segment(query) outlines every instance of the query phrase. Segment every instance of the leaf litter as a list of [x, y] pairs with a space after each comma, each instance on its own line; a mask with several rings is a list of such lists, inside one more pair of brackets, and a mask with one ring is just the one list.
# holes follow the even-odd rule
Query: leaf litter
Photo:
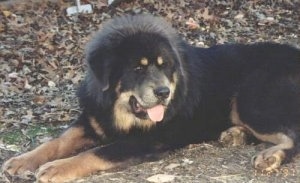
[[[22, 0], [8, 1], [0, 2], [0, 125], [0, 163], [16, 152], [22, 152], [55, 136], [77, 117], [80, 111], [75, 95], [76, 90], [84, 76], [85, 67], [84, 58], [84, 48], [93, 33], [98, 30], [102, 22], [112, 17], [124, 14], [149, 13], [163, 17], [173, 25], [186, 41], [194, 45], [202, 47], [226, 43], [248, 43], [260, 41], [272, 41], [291, 44], [299, 47], [300, 43], [300, 5], [298, 0], [266, 1], [262, 0], [248, 1], [244, 0], [240, 1], [208, 0], [199, 1], [187, 0], [124, 0], [109, 7], [106, 0], [82, 0], [82, 3], [92, 4], [94, 9], [93, 14], [83, 14], [67, 17], [65, 11], [67, 7], [74, 6], [74, 2], [70, 0]], [[242, 171], [244, 167], [233, 160], [234, 168], [225, 159], [237, 150], [231, 149], [226, 151], [213, 143], [209, 149], [201, 144], [189, 149], [182, 150], [172, 155], [161, 164], [142, 164], [136, 168], [145, 168], [143, 172], [135, 169], [129, 169], [127, 173], [132, 174], [140, 173], [135, 176], [129, 176], [125, 173], [118, 173], [119, 177], [104, 179], [114, 182], [140, 182], [154, 175], [161, 177], [165, 175], [171, 175], [166, 180], [181, 182], [210, 181], [227, 181], [227, 176], [223, 175], [227, 173], [231, 180], [235, 180], [232, 176], [236, 175], [237, 182], [242, 181], [250, 181], [254, 178], [250, 174], [240, 179], [240, 172], [236, 171], [236, 166]], [[243, 162], [249, 163], [249, 153], [242, 151], [236, 155]], [[221, 163], [220, 167], [226, 167], [226, 170], [218, 169], [208, 160], [218, 157], [215, 164]], [[168, 167], [170, 168], [153, 169], [146, 166]], [[254, 152], [253, 146], [249, 146], [247, 151]], [[191, 152], [197, 151], [199, 157], [195, 157]], [[189, 176], [187, 172], [198, 172]], [[98, 182], [97, 177], [90, 182]], [[200, 156], [201, 162], [196, 161]], [[281, 174], [277, 178], [281, 181]], [[245, 172], [249, 173], [246, 167]]]

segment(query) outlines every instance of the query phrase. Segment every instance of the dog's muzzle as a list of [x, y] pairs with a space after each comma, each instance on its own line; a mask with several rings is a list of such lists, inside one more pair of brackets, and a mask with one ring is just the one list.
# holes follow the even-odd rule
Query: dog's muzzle
[[[154, 122], [158, 122], [163, 120], [166, 107], [166, 99], [169, 98], [170, 94], [170, 90], [168, 87], [162, 86], [154, 89], [153, 90], [153, 96], [155, 101], [150, 104], [145, 101], [146, 100], [141, 99], [138, 100], [136, 96], [131, 96], [129, 100], [129, 104], [131, 107], [132, 112], [134, 113], [136, 117], [144, 119], [150, 118], [149, 119]], [[138, 101], [142, 100], [142, 104]]]

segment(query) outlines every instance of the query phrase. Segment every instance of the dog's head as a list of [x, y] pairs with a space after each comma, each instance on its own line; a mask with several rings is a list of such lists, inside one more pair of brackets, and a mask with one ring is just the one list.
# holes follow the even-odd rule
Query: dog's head
[[178, 40], [177, 36], [171, 28], [164, 22], [157, 18], [145, 16], [129, 16], [118, 18], [105, 25], [104, 27], [91, 43], [87, 53], [87, 58], [89, 65], [91, 78], [89, 84], [95, 86], [90, 86], [93, 90], [97, 89], [98, 95], [102, 93], [101, 97], [115, 97], [113, 104], [112, 103], [114, 124], [117, 128], [126, 131], [135, 126], [146, 128], [152, 126], [158, 122], [163, 121], [176, 92], [179, 77], [183, 75], [181, 63], [180, 51], [178, 49]]

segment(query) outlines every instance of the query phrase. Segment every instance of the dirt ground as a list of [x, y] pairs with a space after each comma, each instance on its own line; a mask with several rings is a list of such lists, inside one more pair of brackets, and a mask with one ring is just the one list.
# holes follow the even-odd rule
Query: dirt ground
[[[66, 8], [74, 5], [73, 0], [0, 0], [0, 164], [10, 157], [32, 148], [58, 135], [80, 112], [75, 95], [76, 89], [83, 77], [85, 69], [84, 58], [84, 48], [91, 35], [98, 29], [102, 22], [112, 17], [124, 14], [149, 13], [161, 16], [171, 23], [188, 42], [199, 47], [206, 47], [217, 44], [230, 43], [249, 43], [261, 41], [270, 41], [300, 46], [300, 2], [296, 0], [257, 0], [253, 1], [241, 0], [196, 0], [126, 0], [109, 7], [105, 0], [82, 0], [83, 4], [92, 4], [94, 12], [90, 14], [75, 15], [70, 17], [66, 16]], [[198, 182], [227, 182], [238, 183], [247, 182], [251, 183], [268, 182], [278, 183], [289, 182], [300, 182], [300, 154], [289, 163], [284, 165], [276, 172], [268, 173], [255, 171], [250, 165], [251, 157], [269, 145], [264, 143], [254, 144], [243, 147], [224, 147], [217, 142], [203, 142], [169, 153], [165, 158], [118, 170], [102, 172], [75, 182], [183, 182], [187, 183]], [[14, 179], [14, 182], [32, 182], [33, 180]], [[1, 173], [0, 182], [6, 182], [4, 177]]]
[[100, 173], [99, 175], [95, 175], [83, 180], [79, 180], [76, 182], [108, 182], [115, 183], [134, 182], [138, 183], [145, 182], [178, 182], [182, 183], [205, 182], [228, 183], [263, 183], [267, 182], [280, 183], [292, 183], [300, 182], [300, 178], [299, 174], [300, 168], [300, 155], [291, 163], [284, 166], [277, 172], [275, 172], [268, 174], [255, 171], [250, 165], [250, 158], [261, 149], [264, 145], [252, 146], [248, 146], [241, 148], [223, 148], [214, 143], [202, 144], [198, 144], [190, 148], [186, 148], [178, 151], [167, 157], [161, 160], [148, 163], [144, 163], [121, 171], [111, 173], [111, 172]]

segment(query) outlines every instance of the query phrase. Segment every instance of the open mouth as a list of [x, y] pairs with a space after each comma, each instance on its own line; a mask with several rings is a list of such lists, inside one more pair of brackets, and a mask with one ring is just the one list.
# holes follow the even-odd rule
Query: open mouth
[[162, 121], [164, 116], [165, 108], [162, 104], [159, 104], [152, 107], [146, 108], [141, 105], [137, 100], [136, 97], [132, 96], [131, 96], [129, 100], [129, 103], [131, 107], [132, 111], [135, 115], [135, 116], [139, 118], [144, 119], [150, 118], [151, 121], [156, 122]]

